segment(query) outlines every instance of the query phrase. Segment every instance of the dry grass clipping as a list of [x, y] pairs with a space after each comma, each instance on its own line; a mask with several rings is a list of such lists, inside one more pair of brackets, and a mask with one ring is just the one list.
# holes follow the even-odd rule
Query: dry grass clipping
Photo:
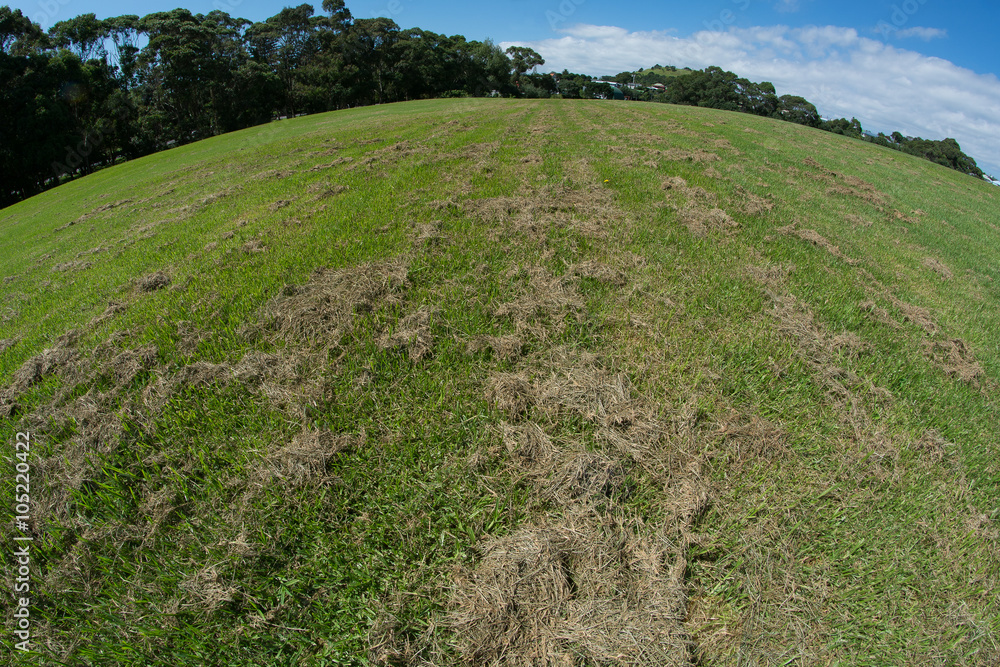
[[923, 266], [933, 271], [939, 275], [945, 280], [949, 280], [953, 278], [953, 274], [948, 267], [935, 258], [927, 257], [922, 262]]
[[314, 430], [306, 429], [294, 437], [290, 443], [274, 451], [265, 458], [258, 472], [261, 480], [267, 482], [274, 480], [284, 487], [299, 488], [305, 486], [317, 486], [335, 482], [336, 478], [328, 473], [328, 466], [331, 459], [341, 452], [364, 443], [364, 435], [360, 436], [336, 434], [328, 430]]
[[523, 355], [524, 343], [520, 337], [513, 335], [494, 336], [484, 335], [476, 338], [468, 343], [466, 349], [468, 354], [474, 354], [482, 350], [488, 349], [496, 359], [504, 361], [515, 361]]
[[75, 363], [78, 358], [78, 353], [73, 349], [62, 347], [47, 349], [25, 361], [19, 369], [14, 372], [13, 379], [9, 389], [16, 394], [22, 393], [48, 376], [55, 374], [71, 374], [75, 369]]
[[935, 366], [939, 367], [948, 375], [977, 386], [981, 378], [985, 377], [985, 371], [975, 359], [971, 350], [965, 342], [959, 339], [947, 339], [942, 341], [926, 341], [924, 345], [925, 354]]
[[114, 318], [118, 314], [124, 312], [127, 308], [125, 303], [118, 301], [111, 301], [101, 315], [95, 317], [88, 323], [88, 327], [95, 328]]
[[778, 228], [776, 231], [783, 234], [796, 236], [828, 251], [829, 253], [851, 265], [858, 265], [860, 261], [847, 256], [840, 251], [839, 247], [833, 244], [813, 229], [797, 229], [797, 222], [790, 225]]
[[574, 264], [569, 267], [569, 272], [577, 276], [590, 278], [618, 287], [622, 287], [627, 284], [628, 280], [627, 274], [623, 270], [604, 263], [591, 260], [586, 261]]
[[689, 202], [679, 213], [680, 220], [694, 236], [704, 237], [713, 232], [728, 232], [736, 229], [740, 225], [723, 210], [718, 208], [707, 209]]
[[399, 321], [394, 332], [385, 334], [377, 342], [382, 349], [405, 349], [411, 361], [420, 361], [432, 353], [434, 341], [430, 325], [432, 312], [426, 307], [421, 307], [419, 310], [405, 317]]
[[761, 216], [773, 210], [775, 204], [772, 200], [761, 197], [750, 192], [737, 185], [735, 198], [737, 210], [743, 214], [755, 217]]
[[496, 317], [512, 319], [518, 334], [528, 333], [541, 341], [547, 340], [552, 334], [559, 335], [565, 328], [565, 318], [570, 315], [581, 316], [584, 308], [584, 302], [577, 289], [577, 279], [572, 276], [554, 276], [543, 267], [537, 266], [530, 266], [523, 269], [511, 272], [509, 277], [515, 279], [527, 277], [527, 285], [520, 289], [521, 294], [513, 301], [502, 304], [493, 311]]
[[934, 335], [938, 332], [939, 328], [929, 310], [925, 308], [904, 302], [894, 296], [889, 295], [890, 302], [899, 310], [903, 317], [903, 321], [912, 323], [918, 325], [929, 335]]
[[365, 264], [347, 269], [336, 270], [320, 269], [304, 286], [286, 286], [281, 295], [266, 305], [263, 312], [264, 328], [281, 341], [293, 340], [307, 345], [328, 347], [337, 345], [341, 336], [350, 331], [356, 314], [367, 313], [399, 302], [401, 293], [407, 281], [407, 268], [399, 263]]
[[140, 291], [145, 292], [152, 292], [163, 288], [169, 285], [171, 281], [169, 277], [164, 272], [157, 272], [140, 278], [137, 282], [137, 286]]
[[580, 509], [557, 521], [525, 528], [509, 536], [485, 540], [480, 547], [482, 558], [475, 568], [459, 571], [455, 577], [451, 609], [446, 623], [459, 633], [458, 648], [467, 663], [482, 665], [557, 665], [598, 664], [667, 666], [691, 664], [691, 643], [683, 628], [686, 600], [683, 579], [686, 562], [681, 552], [682, 537], [660, 531], [647, 536], [643, 526]]

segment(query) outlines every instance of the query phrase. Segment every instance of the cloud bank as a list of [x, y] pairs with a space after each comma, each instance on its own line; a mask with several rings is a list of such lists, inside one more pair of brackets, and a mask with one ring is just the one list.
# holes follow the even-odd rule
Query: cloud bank
[[[992, 74], [979, 74], [939, 58], [931, 57], [859, 35], [856, 29], [832, 26], [731, 28], [727, 31], [701, 31], [687, 37], [677, 37], [666, 31], [629, 31], [618, 27], [579, 24], [560, 30], [561, 37], [529, 42], [504, 42], [500, 46], [520, 45], [532, 47], [546, 59], [545, 70], [580, 72], [593, 75], [613, 74], [658, 64], [697, 68], [716, 65], [755, 81], [772, 81], [780, 94], [798, 94], [813, 102], [825, 117], [857, 117], [867, 130], [894, 132], [931, 139], [955, 138], [984, 171], [1000, 177], [1000, 81]], [[931, 38], [939, 36], [933, 29], [914, 29], [912, 37]]]

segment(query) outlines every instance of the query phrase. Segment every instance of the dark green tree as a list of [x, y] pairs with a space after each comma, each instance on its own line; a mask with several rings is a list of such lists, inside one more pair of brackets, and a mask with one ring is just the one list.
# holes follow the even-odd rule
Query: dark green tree
[[97, 19], [95, 13], [91, 13], [78, 16], [68, 20], [57, 22], [49, 31], [49, 35], [54, 45], [62, 48], [69, 48], [85, 62], [95, 57], [99, 57], [103, 59], [107, 57], [104, 46], [104, 41], [109, 35], [108, 28], [103, 21]]
[[515, 81], [519, 82], [523, 74], [530, 69], [543, 65], [545, 61], [539, 54], [529, 47], [517, 46], [511, 46], [505, 51], [506, 55], [510, 58], [512, 69], [515, 75]]
[[784, 95], [779, 98], [778, 102], [778, 106], [775, 117], [795, 123], [812, 127], [820, 127], [821, 119], [816, 107], [810, 103], [803, 97], [790, 95]]

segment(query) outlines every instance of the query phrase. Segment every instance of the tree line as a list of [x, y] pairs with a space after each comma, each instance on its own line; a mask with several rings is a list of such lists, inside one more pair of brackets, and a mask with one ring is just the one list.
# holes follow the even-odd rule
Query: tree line
[[18, 10], [0, 6], [0, 207], [56, 185], [68, 175], [90, 173], [93, 169], [207, 137], [267, 122], [275, 118], [388, 102], [448, 96], [516, 95], [519, 75], [544, 62], [535, 52], [519, 46], [505, 52], [489, 41], [480, 42], [414, 28], [403, 30], [390, 18], [354, 19], [342, 0], [323, 0], [320, 16], [309, 3], [285, 9], [264, 21], [255, 23], [217, 10], [204, 15], [181, 9], [139, 16], [127, 15], [101, 20], [89, 13], [54, 24], [46, 33]]
[[934, 141], [891, 135], [868, 136], [856, 120], [823, 121], [813, 105], [800, 96], [777, 96], [773, 84], [751, 82], [714, 66], [696, 72], [671, 66], [599, 79], [565, 71], [560, 75], [530, 73], [546, 61], [529, 47], [512, 47], [504, 51], [489, 40], [481, 42], [414, 28], [402, 29], [389, 18], [355, 19], [342, 0], [323, 0], [320, 15], [309, 4], [287, 7], [265, 21], [252, 22], [218, 10], [202, 15], [184, 9], [101, 19], [89, 13], [57, 23], [46, 32], [19, 11], [0, 6], [0, 206], [7, 205], [94, 169], [277, 118], [395, 101], [460, 96], [611, 98], [615, 82], [664, 83], [664, 91], [623, 89], [628, 98], [717, 108], [777, 118], [864, 139], [924, 157], [970, 174], [983, 175], [953, 139]]

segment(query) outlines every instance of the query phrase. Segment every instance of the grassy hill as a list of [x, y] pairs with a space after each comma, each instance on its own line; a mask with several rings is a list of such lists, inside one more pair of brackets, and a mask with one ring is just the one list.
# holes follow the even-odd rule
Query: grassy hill
[[0, 211], [0, 436], [7, 461], [0, 498], [15, 507], [15, 433], [30, 431], [30, 517], [26, 531], [5, 522], [4, 543], [30, 535], [32, 656], [14, 651], [16, 557], [5, 547], [0, 652], [14, 664], [127, 665], [798, 665], [987, 665], [1000, 663], [1000, 263], [1000, 192], [988, 184], [911, 156], [788, 123], [698, 108], [588, 101], [447, 100], [379, 106], [289, 120], [215, 138], [105, 170]]

